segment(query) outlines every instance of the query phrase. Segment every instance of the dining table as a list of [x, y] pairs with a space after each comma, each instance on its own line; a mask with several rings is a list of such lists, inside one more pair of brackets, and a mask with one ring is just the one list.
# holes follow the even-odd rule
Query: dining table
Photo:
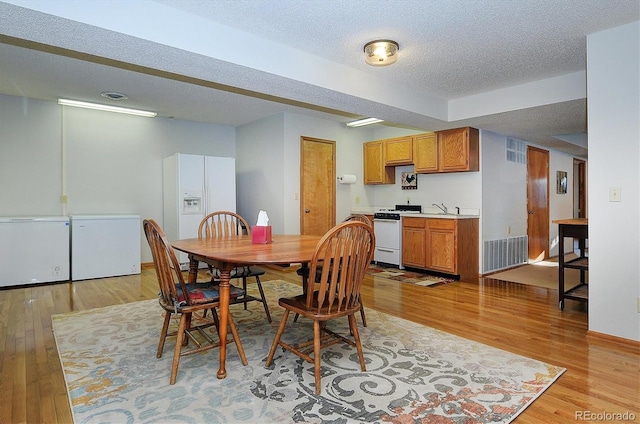
[[287, 265], [300, 263], [303, 267], [308, 265], [322, 236], [318, 235], [273, 235], [270, 243], [254, 243], [250, 235], [226, 238], [194, 238], [177, 240], [171, 243], [173, 248], [187, 254], [189, 258], [189, 266], [188, 283], [196, 283], [199, 263], [203, 262], [213, 266], [219, 270], [220, 314], [219, 318], [220, 362], [217, 378], [222, 379], [226, 377], [226, 351], [229, 314], [231, 272], [238, 266], [265, 265]]

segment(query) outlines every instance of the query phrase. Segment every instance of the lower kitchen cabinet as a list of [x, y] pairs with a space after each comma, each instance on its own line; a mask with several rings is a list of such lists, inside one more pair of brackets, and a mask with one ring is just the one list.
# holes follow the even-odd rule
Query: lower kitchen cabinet
[[478, 219], [457, 219], [435, 218], [403, 217], [403, 237], [402, 256], [403, 266], [421, 268], [458, 276], [462, 279], [476, 279], [479, 272], [479, 252]]

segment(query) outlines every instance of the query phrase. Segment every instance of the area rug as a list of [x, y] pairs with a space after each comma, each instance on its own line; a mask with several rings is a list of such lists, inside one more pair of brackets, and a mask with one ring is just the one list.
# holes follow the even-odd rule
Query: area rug
[[371, 264], [367, 271], [372, 277], [414, 284], [422, 286], [434, 287], [445, 284], [456, 281], [453, 279], [444, 277], [433, 274], [416, 272], [407, 270], [401, 270], [397, 268], [389, 268]]
[[[506, 281], [546, 288], [556, 290], [559, 288], [558, 283], [559, 272], [558, 267], [558, 259], [556, 257], [546, 260], [537, 262], [489, 275], [485, 277]], [[565, 268], [565, 291], [577, 286], [580, 282], [580, 271], [575, 269]], [[575, 258], [576, 254], [570, 254], [565, 257], [565, 262]], [[588, 273], [586, 273], [585, 278], [588, 283]]]
[[[368, 327], [360, 330], [368, 369], [361, 373], [355, 348], [338, 344], [323, 350], [322, 395], [315, 395], [313, 366], [289, 352], [278, 350], [273, 365], [268, 369], [263, 365], [281, 316], [276, 297], [298, 293], [299, 286], [281, 281], [263, 282], [272, 308], [273, 324], [267, 323], [261, 305], [253, 301], [245, 311], [240, 304], [231, 306], [250, 365], [242, 366], [235, 346], [230, 344], [227, 351], [227, 379], [217, 380], [218, 350], [213, 350], [181, 358], [176, 385], [169, 385], [173, 344], [168, 339], [162, 359], [156, 359], [157, 342], [162, 322], [162, 312], [155, 299], [91, 310], [52, 316], [53, 328], [75, 423], [201, 423], [410, 423], [469, 423], [510, 422], [538, 397], [564, 372], [562, 368], [497, 349], [369, 309], [367, 313]], [[302, 318], [295, 324], [291, 318], [283, 340], [289, 340], [312, 335], [312, 324]], [[346, 320], [329, 324], [335, 330], [346, 331], [347, 325]]]

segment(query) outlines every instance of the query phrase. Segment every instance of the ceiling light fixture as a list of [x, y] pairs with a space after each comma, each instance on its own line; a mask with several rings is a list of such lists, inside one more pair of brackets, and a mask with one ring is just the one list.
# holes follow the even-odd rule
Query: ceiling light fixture
[[385, 66], [393, 64], [397, 61], [398, 57], [399, 46], [397, 42], [390, 40], [374, 40], [364, 45], [365, 59], [366, 63], [373, 66]]
[[346, 123], [347, 127], [357, 127], [383, 122], [383, 120], [375, 118], [364, 118], [366, 119], [362, 119]]
[[148, 111], [125, 108], [106, 105], [71, 100], [65, 99], [58, 99], [58, 104], [66, 106], [78, 107], [83, 108], [106, 111], [120, 113], [128, 114], [147, 117], [156, 117], [157, 113]]

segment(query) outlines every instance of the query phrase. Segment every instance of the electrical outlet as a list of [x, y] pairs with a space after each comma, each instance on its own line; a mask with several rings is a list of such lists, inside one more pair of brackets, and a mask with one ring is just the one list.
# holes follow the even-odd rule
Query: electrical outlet
[[511, 234], [511, 227], [509, 226], [507, 226], [507, 234]]
[[62, 194], [60, 197], [60, 203], [65, 204], [67, 204], [68, 200], [68, 196], [66, 194]]
[[357, 196], [355, 198], [355, 204], [360, 204], [360, 198], [361, 197]]
[[299, 194], [300, 193], [296, 192], [294, 198], [294, 200], [299, 200]]

